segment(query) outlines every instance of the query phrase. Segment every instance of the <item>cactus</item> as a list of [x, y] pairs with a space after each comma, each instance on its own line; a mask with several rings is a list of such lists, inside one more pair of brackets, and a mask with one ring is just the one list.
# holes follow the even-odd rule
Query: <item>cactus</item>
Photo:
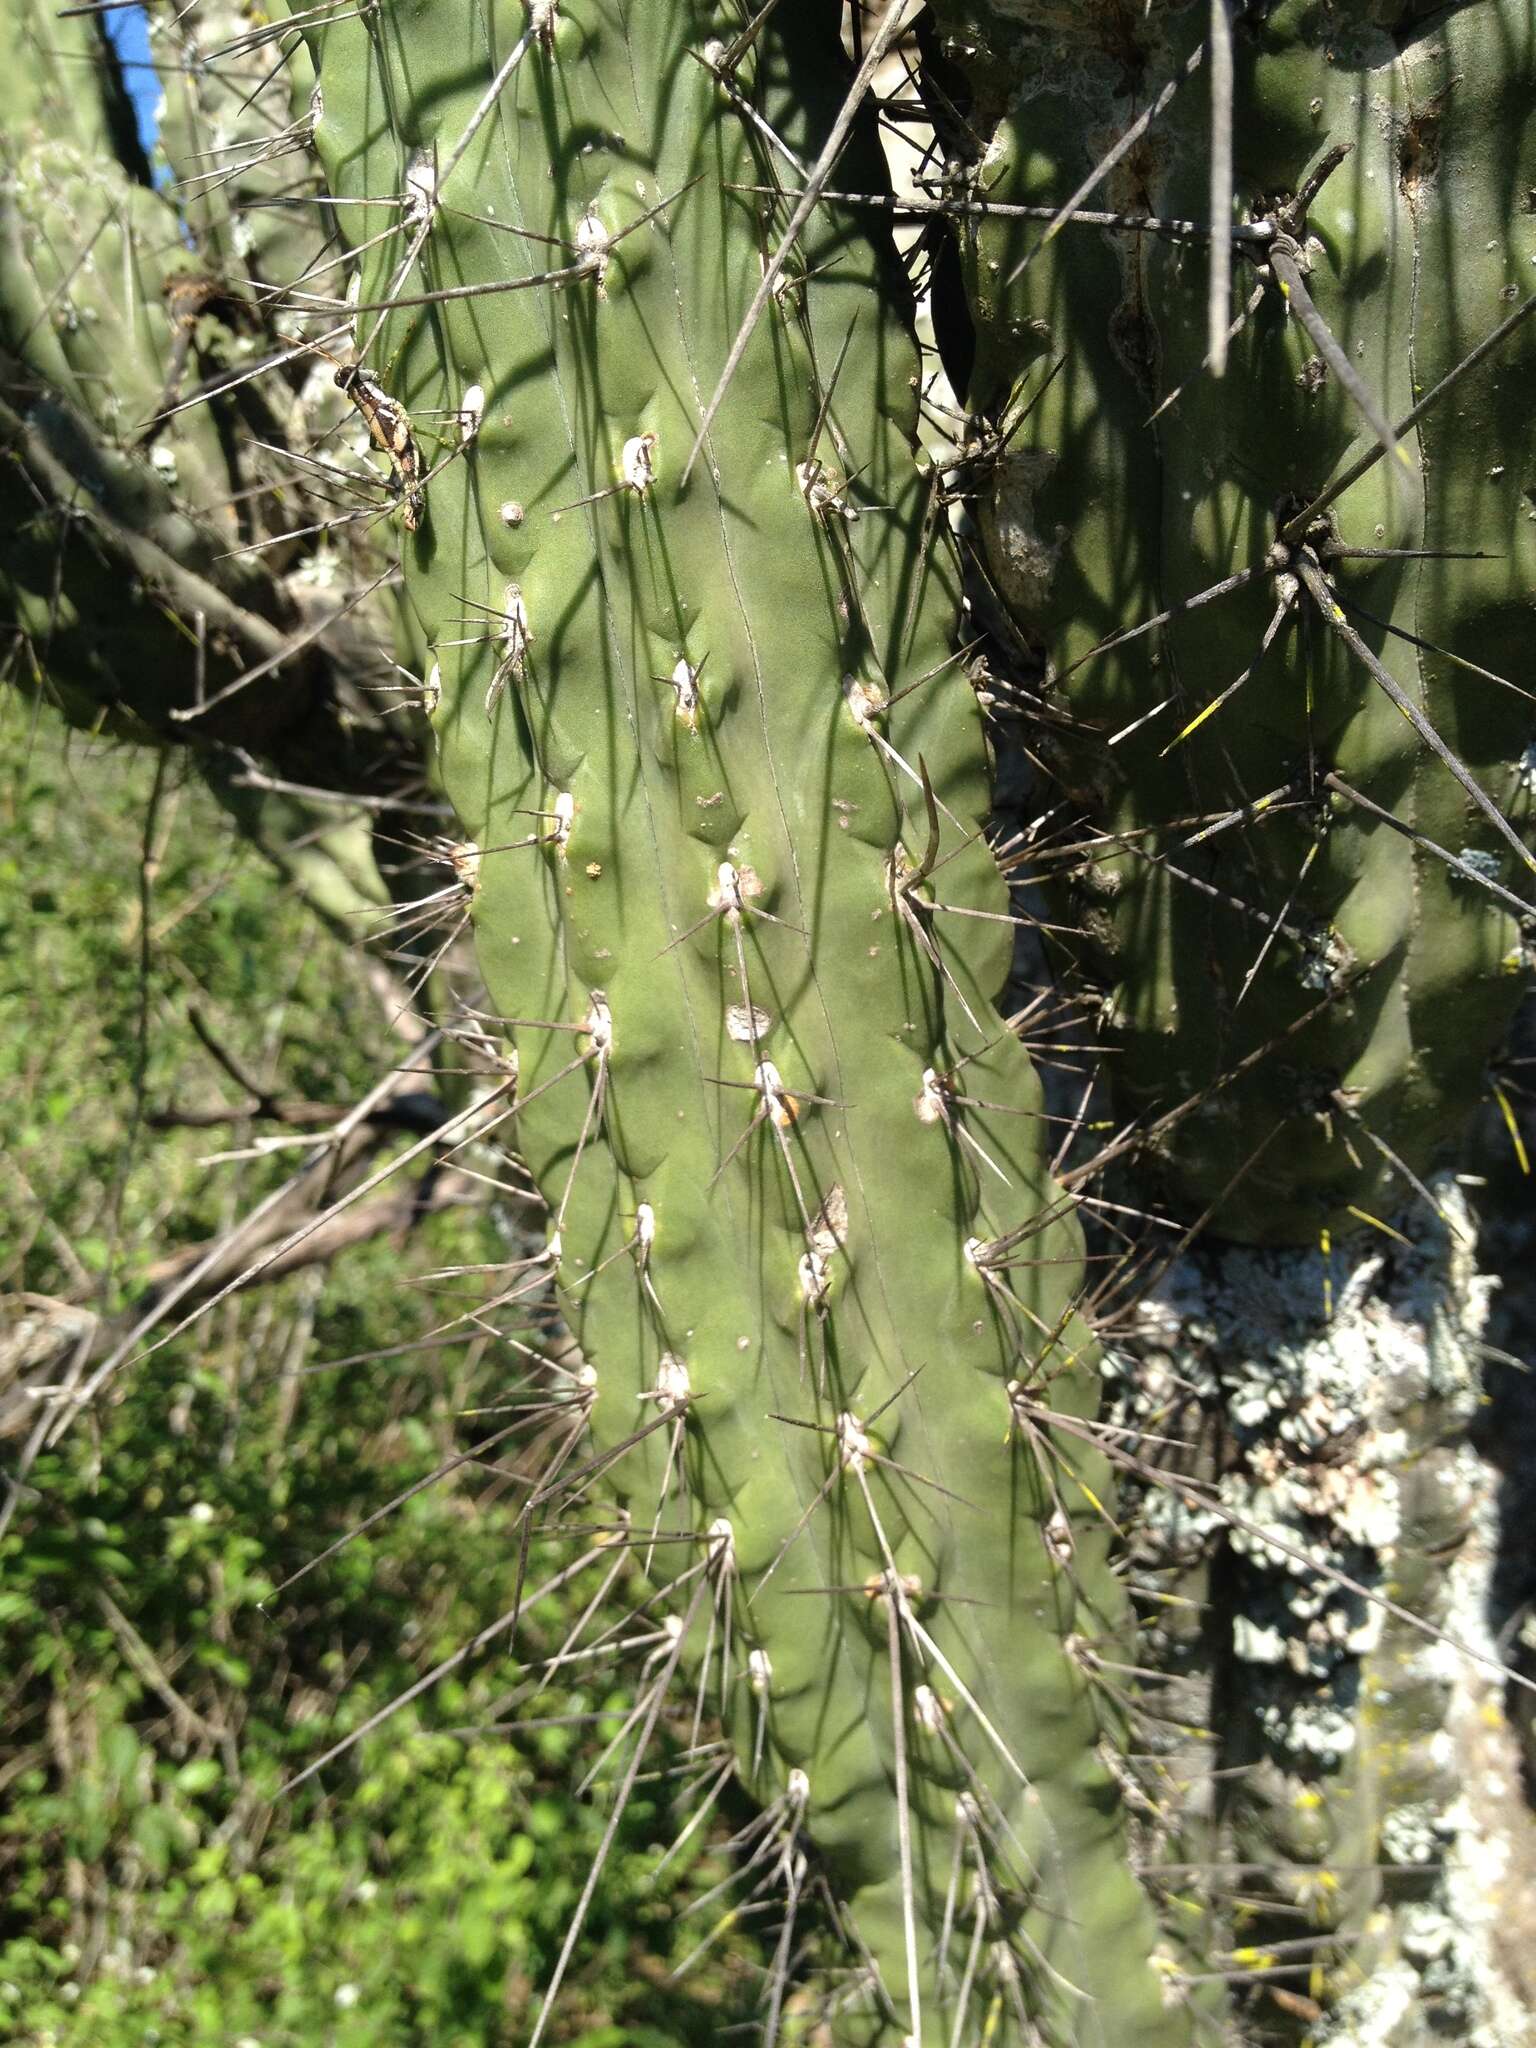
[[144, 167], [117, 65], [112, 59], [100, 16], [86, 11], [57, 14], [33, 0], [9, 0], [7, 62], [0, 83], [0, 158], [9, 163], [21, 157], [40, 134], [92, 153], [99, 163], [138, 172]]
[[149, 19], [151, 45], [164, 86], [157, 151], [173, 178], [172, 194], [202, 272], [280, 297], [282, 288], [326, 289], [344, 245], [325, 206], [317, 202], [319, 179], [308, 144], [311, 81], [303, 44], [290, 36], [283, 51], [285, 93], [265, 91], [274, 66], [268, 21], [259, 8], [236, 1], [200, 0], [196, 8], [155, 11]]
[[[283, 385], [249, 380], [272, 341], [253, 302], [213, 280], [170, 204], [103, 149], [114, 92], [90, 20], [40, 21], [29, 5], [18, 8], [18, 60], [7, 76], [7, 102], [16, 117], [0, 142], [0, 472], [0, 586], [25, 688], [45, 687], [75, 723], [134, 739], [155, 738], [198, 747], [219, 790], [230, 797], [228, 746], [253, 750], [302, 782], [373, 791], [400, 782], [404, 750], [360, 709], [360, 691], [376, 681], [392, 622], [379, 601], [331, 593], [347, 570], [339, 551], [300, 553], [273, 535], [318, 515], [304, 474], [261, 489], [269, 471], [252, 438], [287, 444], [351, 413], [331, 383], [329, 411]], [[157, 419], [185, 382], [243, 378], [228, 396]], [[261, 804], [239, 796], [235, 810], [254, 831]], [[374, 568], [354, 549], [352, 574]]]
[[[988, 583], [1055, 726], [1039, 748], [1083, 826], [1051, 876], [1076, 963], [1098, 981], [1117, 1107], [1146, 1126], [1155, 1187], [1217, 1236], [1276, 1248], [1198, 1251], [1153, 1317], [1154, 1376], [1127, 1381], [1126, 1422], [1167, 1432], [1170, 1387], [1195, 1388], [1217, 1444], [1204, 1509], [1142, 1503], [1140, 1540], [1162, 1591], [1211, 1601], [1200, 1633], [1161, 1621], [1142, 1656], [1199, 1697], [1221, 1734], [1198, 1754], [1230, 1787], [1215, 1816], [1184, 1810], [1167, 1853], [1236, 1857], [1248, 1908], [1234, 1923], [1255, 1982], [1244, 2025], [1255, 2040], [1482, 2038], [1478, 2003], [1439, 1945], [1461, 1848], [1435, 1749], [1447, 1684], [1423, 1633], [1446, 1624], [1441, 1558], [1464, 1542], [1474, 1503], [1461, 1437], [1474, 1404], [1480, 1299], [1467, 1271], [1475, 1232], [1454, 1193], [1425, 1183], [1476, 1105], [1531, 963], [1529, 702], [1520, 689], [1536, 562], [1526, 510], [1534, 442], [1520, 406], [1536, 338], [1518, 319], [1534, 241], [1503, 180], [1533, 158], [1528, 109], [1536, 56], [1528, 10], [1493, 1], [1388, 38], [1377, 10], [1233, 9], [1231, 111], [1242, 316], [1218, 301], [1226, 371], [1211, 374], [1206, 241], [1131, 221], [1209, 222], [1209, 96], [1188, 83], [1211, 17], [1203, 7], [1150, 8], [1126, 44], [1104, 10], [939, 8], [947, 50], [974, 96], [955, 141], [986, 200], [960, 228], [974, 332], [975, 527]], [[1504, 328], [1503, 340], [1416, 419], [1401, 458], [1343, 466]], [[1042, 228], [1107, 156], [1091, 223]]]
[[[1529, 110], [1536, 58], [1528, 8], [1486, 0], [1424, 26], [1390, 39], [1379, 7], [1235, 9], [1232, 123], [1244, 319], [1231, 338], [1224, 377], [1204, 374], [1206, 249], [1181, 237], [1070, 226], [1039, 247], [1040, 223], [986, 214], [966, 238], [977, 343], [971, 410], [999, 430], [1027, 412], [983, 487], [978, 519], [988, 567], [1022, 638], [1042, 662], [1059, 728], [1046, 745], [1071, 807], [1087, 812], [1089, 857], [1072, 864], [1067, 896], [1100, 983], [1123, 1112], [1154, 1119], [1172, 1103], [1193, 1104], [1154, 1138], [1172, 1198], [1190, 1215], [1214, 1203], [1223, 1236], [1305, 1244], [1403, 1204], [1475, 1106], [1530, 964], [1531, 856], [1504, 819], [1531, 835], [1530, 708], [1519, 682], [1536, 562], [1527, 504], [1533, 446], [1521, 396], [1536, 365], [1536, 325], [1524, 323], [1418, 420], [1399, 452], [1308, 511], [1373, 431], [1359, 402], [1295, 312], [1296, 286], [1310, 299], [1381, 415], [1399, 420], [1517, 309], [1530, 284], [1531, 220], [1509, 198], [1536, 174]], [[1009, 9], [1006, 22], [975, 32], [974, 8], [940, 9], [975, 87], [988, 205], [1056, 207], [1115, 137], [1201, 53], [1207, 9], [1162, 5], [1119, 47], [1106, 10]], [[1209, 217], [1205, 95], [1188, 82], [1085, 203], [1125, 215], [1198, 222]]]
[[[791, 150], [813, 159], [837, 111], [834, 25], [803, 8], [769, 24], [734, 77], [711, 75], [713, 8], [587, 2], [530, 14], [522, 37], [479, 52], [404, 8], [310, 32], [323, 112], [314, 136], [332, 191], [347, 200], [414, 194], [416, 272], [388, 241], [365, 260], [357, 330], [422, 451], [403, 487], [407, 584], [432, 650], [440, 773], [471, 838], [462, 855], [482, 969], [515, 1050], [517, 1145], [549, 1204], [550, 1242], [519, 1283], [529, 1293], [552, 1275], [589, 1367], [545, 1491], [556, 1501], [601, 1469], [653, 1574], [675, 1587], [683, 1629], [673, 1649], [720, 1704], [744, 1776], [774, 1819], [792, 1909], [812, 1846], [872, 1967], [840, 2021], [850, 2040], [956, 2024], [956, 1999], [1012, 2000], [1049, 2039], [1155, 2042], [1185, 2035], [1147, 1961], [1152, 1928], [1126, 1869], [1109, 1774], [1095, 1752], [1112, 1721], [1090, 1660], [1122, 1630], [1123, 1597], [1106, 1569], [1102, 1463], [1048, 1422], [1093, 1413], [1092, 1342], [1074, 1311], [1078, 1237], [1045, 1173], [1029, 1059], [992, 1006], [1010, 950], [1005, 895], [972, 824], [987, 801], [977, 720], [937, 688], [955, 604], [940, 555], [923, 558], [923, 486], [911, 462], [913, 368], [895, 280], [854, 224], [827, 214], [808, 227], [687, 476], [692, 438], [788, 210], [730, 190], [770, 179], [774, 165], [733, 103], [747, 93]], [[987, 1517], [1007, 1501], [1009, 1542], [987, 1541]], [[865, 132], [851, 146], [862, 176], [880, 175]], [[449, 460], [426, 440], [426, 420], [448, 426]], [[561, 289], [506, 289], [556, 270]]]
[[[877, 209], [812, 194], [835, 153], [837, 184], [888, 203], [880, 147], [827, 7], [787, 0], [749, 24], [709, 0], [535, 0], [501, 13], [385, 0], [359, 14], [294, 10], [287, 114], [244, 104], [265, 31], [223, 4], [157, 29], [184, 54], [164, 146], [185, 177], [177, 237], [154, 196], [34, 151], [5, 200], [44, 224], [43, 258], [10, 233], [0, 334], [46, 400], [0, 419], [14, 447], [43, 432], [59, 471], [6, 588], [77, 715], [162, 732], [188, 707], [187, 620], [228, 583], [222, 682], [271, 661], [240, 741], [291, 765], [348, 721], [302, 709], [315, 676], [295, 591], [323, 556], [276, 503], [250, 515], [279, 576], [229, 562], [184, 499], [225, 494], [255, 405], [272, 408], [279, 439], [348, 426], [358, 521], [398, 548], [438, 775], [464, 836], [440, 844], [451, 929], [472, 924], [502, 1071], [493, 1106], [545, 1205], [545, 1237], [508, 1267], [498, 1306], [566, 1321], [582, 1363], [536, 1368], [525, 1395], [543, 1453], [527, 1511], [597, 1528], [648, 1582], [632, 1638], [651, 1658], [615, 1764], [625, 1797], [671, 1687], [722, 1724], [733, 1770], [762, 1806], [740, 1876], [754, 1905], [779, 1895], [765, 2033], [779, 2034], [803, 1901], [819, 1889], [858, 1963], [825, 2006], [835, 2038], [1116, 2044], [1343, 2039], [1411, 1946], [1381, 1900], [1442, 1912], [1444, 1898], [1375, 1866], [1443, 1822], [1444, 1790], [1422, 1740], [1439, 1702], [1409, 1653], [1441, 1611], [1424, 1555], [1466, 1520], [1456, 1460], [1480, 1309], [1464, 1243], [1419, 1217], [1383, 1324], [1362, 1253], [1345, 1315], [1296, 1339], [1253, 1327], [1230, 1255], [1211, 1253], [1208, 1300], [1179, 1325], [1177, 1366], [1224, 1423], [1258, 1408], [1231, 1464], [1192, 1491], [1240, 1557], [1194, 1543], [1200, 1640], [1176, 1620], [1134, 1652], [1110, 1487], [1159, 1395], [1144, 1370], [1104, 1431], [1079, 1223], [1050, 1158], [1046, 1098], [1004, 999], [1019, 916], [989, 851], [990, 739], [956, 659], [962, 617], [934, 465], [915, 462], [920, 358], [909, 288]], [[1069, 224], [1042, 248], [1007, 205], [1059, 206], [1138, 106], [1159, 111], [1092, 205], [1199, 220], [1207, 110], [1188, 85], [1206, 9], [936, 5], [924, 72], [962, 175], [949, 186], [974, 330], [965, 462], [992, 661], [1049, 713], [1040, 756], [1088, 823], [1055, 858], [1072, 974], [1100, 979], [1120, 1106], [1145, 1124], [1173, 1206], [1281, 1250], [1240, 1254], [1281, 1293], [1328, 1267], [1307, 1245], [1415, 1195], [1480, 1088], [1525, 963], [1529, 716], [1508, 678], [1530, 610], [1529, 429], [1515, 414], [1536, 326], [1519, 327], [1415, 425], [1422, 481], [1380, 460], [1320, 515], [1297, 519], [1376, 420], [1398, 418], [1505, 316], [1530, 240], [1500, 181], [1525, 151], [1532, 41], [1514, 0], [1481, 0], [1399, 45], [1357, 7], [1234, 10], [1236, 248], [1256, 287], [1221, 377], [1201, 375], [1207, 241]], [[1191, 1756], [1241, 1761], [1218, 1804], [1148, 1813], [1125, 1756], [1162, 1738], [1124, 1683], [1145, 1653], [1205, 1693]], [[281, 179], [236, 148], [230, 187], [202, 180], [198, 152], [235, 134], [312, 148], [351, 273], [346, 293], [309, 215], [262, 207]], [[1259, 1862], [1264, 1940], [1348, 1873], [1307, 1962], [1236, 1966], [1241, 1914], [1187, 1867]], [[94, 494], [152, 603], [116, 646], [97, 644], [111, 580], [65, 516], [71, 447], [86, 433]], [[1408, 1357], [1438, 1316], [1431, 1366], [1374, 1394], [1341, 1502], [1314, 1408], [1370, 1356]], [[121, 445], [181, 367], [251, 366], [265, 347], [291, 362], [205, 423]], [[1271, 1606], [1316, 1654], [1306, 1669], [1243, 1682], [1224, 1726], [1208, 1637], [1242, 1607], [1224, 1677], [1265, 1654]], [[1390, 1528], [1360, 1518], [1391, 1443], [1415, 1456]], [[1132, 1562], [1155, 1577], [1157, 1517], [1181, 1514], [1175, 1487], [1133, 1502]], [[1161, 1931], [1133, 1877], [1125, 1786], [1161, 1893]], [[1355, 1592], [1393, 1578], [1398, 1613], [1371, 1643]], [[1286, 311], [1287, 292], [1344, 339], [1344, 369]], [[1328, 1782], [1296, 1752], [1328, 1694]], [[1452, 235], [1466, 300], [1430, 288], [1430, 261]], [[163, 308], [143, 269], [142, 218], [177, 285]], [[232, 272], [284, 285], [277, 319]], [[1286, 1543], [1325, 1561], [1290, 1585]]]

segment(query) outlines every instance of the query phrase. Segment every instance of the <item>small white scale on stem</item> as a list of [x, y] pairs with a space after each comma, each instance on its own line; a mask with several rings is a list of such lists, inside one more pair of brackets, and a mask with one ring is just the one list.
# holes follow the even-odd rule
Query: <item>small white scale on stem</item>
[[725, 1015], [726, 1035], [735, 1043], [754, 1044], [766, 1037], [773, 1027], [773, 1018], [770, 1012], [756, 1005], [737, 1004], [728, 1006]]

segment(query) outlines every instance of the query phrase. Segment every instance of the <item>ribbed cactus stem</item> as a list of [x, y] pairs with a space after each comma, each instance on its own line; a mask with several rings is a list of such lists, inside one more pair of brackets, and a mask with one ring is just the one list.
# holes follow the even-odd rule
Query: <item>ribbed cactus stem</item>
[[[1515, 324], [1432, 404], [1429, 395], [1531, 298], [1536, 224], [1510, 197], [1536, 176], [1536, 28], [1524, 0], [1482, 0], [1420, 23], [1420, 8], [1285, 4], [1232, 9], [1236, 288], [1224, 376], [1205, 369], [1209, 97], [1204, 85], [1205, 5], [1155, 4], [1119, 37], [1120, 9], [1013, 6], [995, 20], [959, 3], [938, 10], [977, 99], [966, 139], [988, 206], [1056, 207], [1107, 157], [1114, 165], [1084, 201], [1122, 224], [1061, 226], [986, 213], [963, 229], [976, 340], [972, 409], [1009, 439], [1006, 452], [974, 466], [986, 560], [1062, 723], [1037, 743], [1086, 827], [1067, 896], [1080, 960], [1101, 982], [1121, 1108], [1151, 1123], [1170, 1199], [1230, 1238], [1311, 1243], [1401, 1205], [1465, 1123], [1532, 963], [1531, 712], [1522, 681], [1536, 579], [1536, 537], [1527, 502], [1536, 447], [1524, 394], [1536, 369], [1536, 319]], [[1402, 444], [1380, 458], [1378, 425], [1414, 415]]]
[[[771, 2024], [808, 1872], [823, 1871], [869, 1966], [839, 2000], [846, 2040], [1008, 2037], [1149, 2048], [1187, 2038], [1177, 1987], [1159, 1973], [1100, 1741], [1119, 1739], [1100, 1661], [1123, 1654], [1124, 1599], [1107, 1566], [1106, 1467], [1074, 1429], [1097, 1405], [1093, 1342], [1076, 1312], [1081, 1241], [1044, 1164], [1038, 1082], [993, 1002], [1009, 967], [1008, 900], [976, 825], [988, 802], [980, 716], [949, 660], [957, 603], [912, 455], [915, 361], [892, 257], [848, 215], [817, 208], [791, 250], [683, 487], [683, 465], [792, 204], [753, 194], [788, 170], [742, 102], [810, 163], [838, 117], [844, 70], [834, 11], [786, 4], [722, 76], [734, 13], [702, 4], [567, 0], [503, 17], [393, 5], [308, 30], [322, 101], [314, 142], [339, 200], [403, 200], [399, 234], [367, 254], [355, 328], [366, 372], [402, 411], [424, 454], [419, 514], [401, 522], [406, 585], [431, 649], [440, 772], [479, 857], [467, 885], [482, 969], [514, 1050], [517, 1143], [548, 1204], [548, 1243], [509, 1284], [531, 1299], [555, 1282], [591, 1375], [566, 1401], [541, 1505], [600, 1486], [623, 1505], [629, 1542], [675, 1602], [652, 1679], [683, 1673], [725, 1721], [787, 1898]], [[862, 120], [843, 168], [882, 175]], [[653, 1684], [636, 1716], [637, 1739], [660, 1711]]]

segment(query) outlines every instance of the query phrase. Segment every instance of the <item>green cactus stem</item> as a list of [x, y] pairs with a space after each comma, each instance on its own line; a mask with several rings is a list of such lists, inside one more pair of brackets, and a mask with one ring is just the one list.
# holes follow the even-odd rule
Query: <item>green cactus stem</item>
[[1064, 892], [1085, 934], [1077, 956], [1102, 985], [1121, 1108], [1150, 1126], [1172, 1200], [1231, 1238], [1314, 1243], [1398, 1207], [1467, 1120], [1531, 964], [1531, 712], [1523, 681], [1536, 586], [1536, 438], [1526, 397], [1536, 365], [1536, 322], [1522, 320], [1344, 492], [1307, 511], [1348, 461], [1377, 450], [1371, 417], [1400, 420], [1529, 300], [1536, 226], [1518, 198], [1536, 175], [1536, 25], [1522, 0], [1485, 0], [1420, 21], [1421, 11], [1286, 3], [1233, 10], [1236, 317], [1222, 378], [1205, 371], [1209, 96], [1194, 71], [1210, 16], [1206, 5], [1154, 5], [1120, 38], [1121, 10], [941, 7], [948, 47], [974, 86], [975, 184], [990, 205], [1058, 207], [1165, 88], [1178, 88], [1083, 204], [1163, 225], [1155, 232], [1071, 224], [1042, 241], [1043, 222], [986, 214], [961, 229], [976, 336], [972, 411], [1010, 436], [1007, 453], [976, 471], [985, 562], [1060, 721], [1042, 745], [1083, 828]]
[[[837, 2001], [846, 2040], [1007, 2030], [1009, 2039], [1151, 2046], [1188, 2037], [1178, 1984], [1149, 1962], [1154, 1930], [1128, 1867], [1113, 1777], [1097, 1752], [1120, 1718], [1101, 1673], [1123, 1652], [1124, 1599], [1107, 1565], [1106, 1467], [1078, 1433], [1098, 1400], [1092, 1340], [1077, 1314], [1079, 1233], [1043, 1164], [1039, 1091], [1025, 1052], [993, 1006], [1011, 951], [1007, 898], [975, 824], [988, 800], [980, 719], [949, 661], [956, 599], [912, 460], [915, 360], [890, 255], [833, 209], [812, 217], [739, 363], [686, 488], [682, 468], [790, 207], [746, 192], [815, 159], [838, 111], [845, 64], [826, 9], [781, 6], [722, 78], [734, 13], [691, 1], [564, 0], [508, 13], [392, 6], [307, 29], [321, 99], [314, 139], [335, 197], [403, 202], [399, 235], [366, 253], [354, 330], [361, 359], [422, 452], [422, 502], [400, 531], [408, 591], [429, 645], [441, 774], [467, 832], [460, 860], [482, 968], [512, 1048], [518, 1146], [548, 1203], [549, 1244], [508, 1286], [530, 1300], [553, 1278], [585, 1357], [536, 1506], [617, 1493], [645, 1565], [674, 1589], [680, 1617], [655, 1677], [686, 1667], [724, 1717], [789, 1897], [770, 2033], [812, 1852], [868, 1964]], [[880, 176], [868, 128], [844, 161]], [[639, 1741], [661, 1707], [655, 1683], [636, 1712]]]

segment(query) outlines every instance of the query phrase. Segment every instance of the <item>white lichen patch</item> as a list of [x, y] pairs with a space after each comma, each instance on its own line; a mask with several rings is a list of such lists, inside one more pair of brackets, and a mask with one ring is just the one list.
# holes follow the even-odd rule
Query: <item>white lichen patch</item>
[[[1511, 2030], [1493, 1952], [1499, 1920], [1497, 1858], [1479, 1853], [1488, 1811], [1470, 1812], [1465, 1740], [1447, 1720], [1471, 1673], [1496, 1692], [1465, 1645], [1495, 1661], [1476, 1597], [1454, 1598], [1464, 1565], [1457, 1557], [1490, 1483], [1463, 1434], [1479, 1402], [1478, 1357], [1491, 1286], [1475, 1271], [1473, 1222], [1460, 1189], [1449, 1176], [1432, 1185], [1438, 1215], [1424, 1202], [1390, 1219], [1395, 1236], [1319, 1251], [1208, 1246], [1184, 1257], [1140, 1309], [1135, 1330], [1105, 1362], [1117, 1422], [1188, 1437], [1197, 1411], [1216, 1420], [1222, 1450], [1202, 1487], [1154, 1486], [1136, 1509], [1136, 1560], [1174, 1585], [1225, 1549], [1237, 1568], [1228, 1603], [1228, 1648], [1242, 1663], [1243, 1714], [1259, 1750], [1247, 1796], [1250, 1853], [1289, 1858], [1293, 1886], [1325, 1882], [1329, 1853], [1423, 1874], [1412, 1899], [1377, 1900], [1367, 1975], [1308, 2030], [1317, 2048], [1408, 2048], [1426, 2040], [1420, 2016], [1432, 2007], [1439, 2037], [1469, 2048], [1536, 2048], [1530, 2029]], [[1181, 1638], [1153, 1621], [1139, 1655], [1173, 1669]]]

